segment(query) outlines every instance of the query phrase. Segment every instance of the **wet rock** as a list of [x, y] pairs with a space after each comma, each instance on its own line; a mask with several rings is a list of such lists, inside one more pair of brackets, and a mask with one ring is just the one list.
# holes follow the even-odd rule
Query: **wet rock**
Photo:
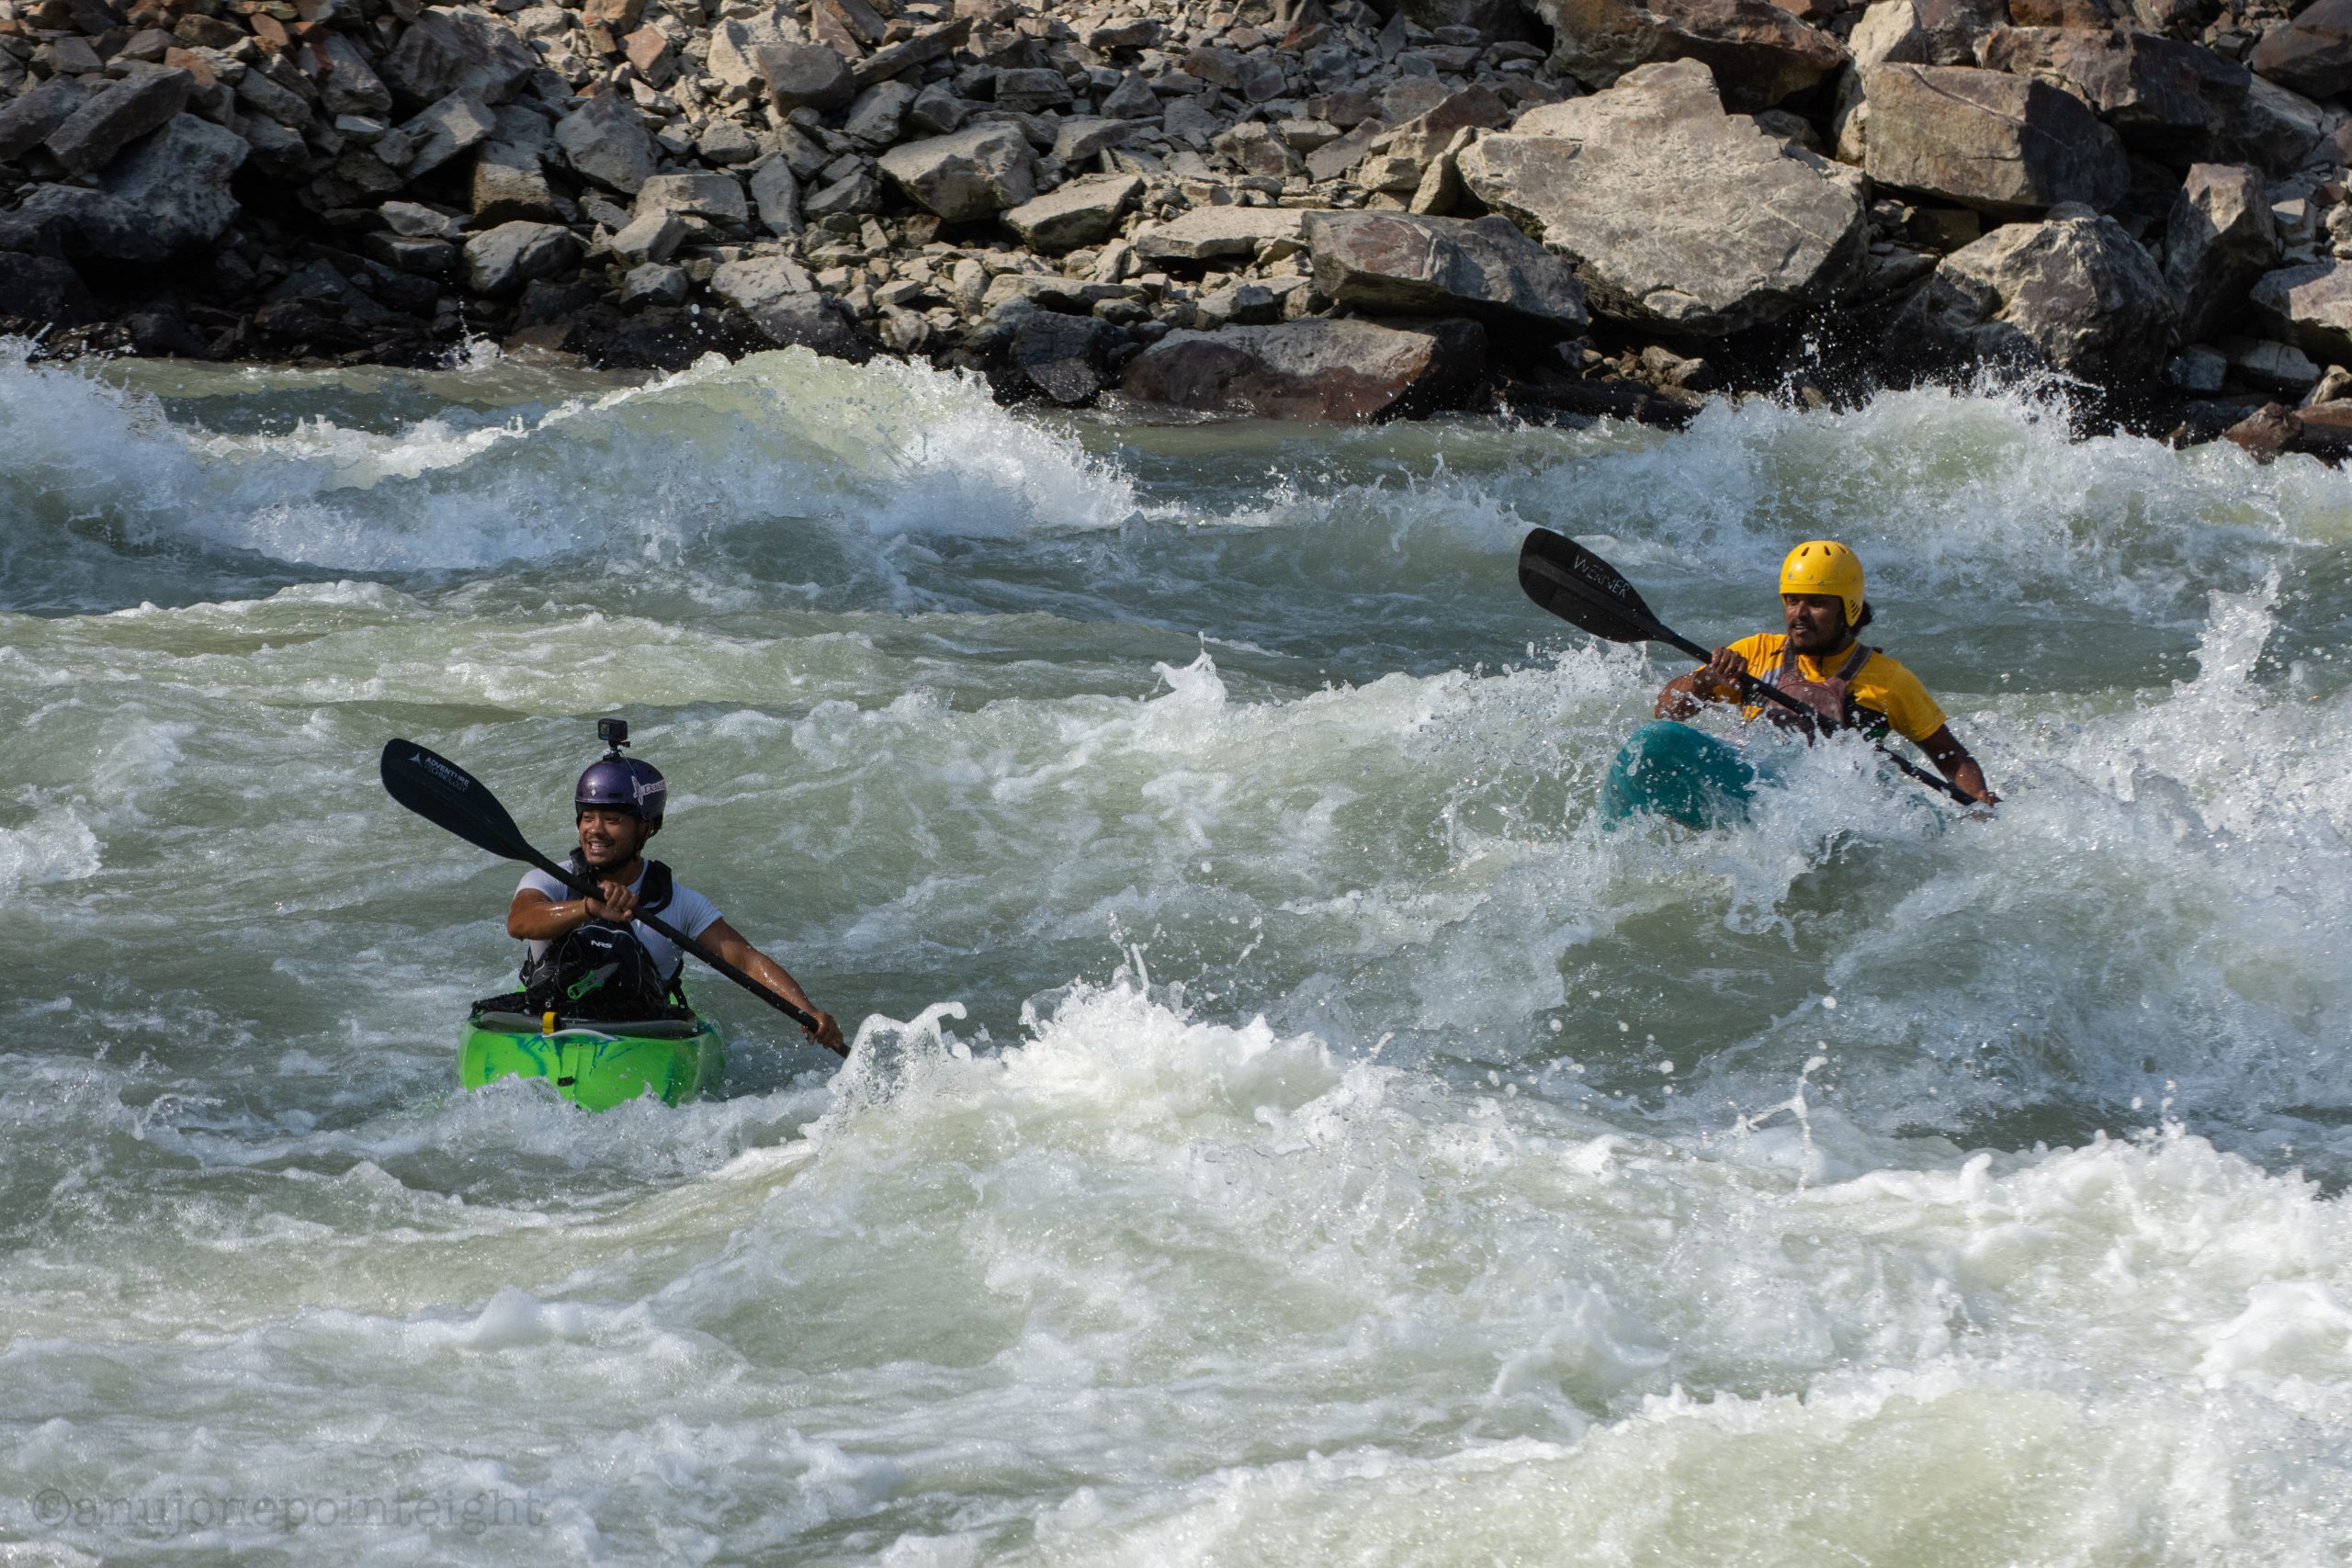
[[2130, 187], [2130, 171], [2118, 137], [2081, 100], [2050, 84], [1981, 69], [1891, 64], [1865, 73], [1861, 83], [1869, 108], [1866, 168], [1872, 181], [1940, 197], [2002, 217], [2029, 217], [2061, 202], [2077, 202], [2103, 210], [2115, 205]]
[[74, 327], [100, 321], [100, 312], [78, 274], [67, 262], [54, 256], [34, 255], [0, 249], [0, 318], [25, 324]]
[[462, 250], [469, 286], [475, 293], [494, 297], [517, 293], [526, 282], [567, 273], [576, 267], [580, 257], [580, 241], [568, 230], [557, 225], [519, 220], [503, 223], [468, 239]]
[[910, 199], [947, 222], [977, 220], [1030, 200], [1036, 191], [1036, 167], [1034, 154], [1021, 131], [1005, 123], [988, 123], [946, 135], [907, 142], [882, 155], [878, 167]]
[[634, 106], [617, 93], [606, 92], [584, 99], [555, 126], [554, 141], [571, 168], [582, 177], [622, 195], [633, 196], [659, 168], [655, 146]]
[[684, 302], [689, 291], [690, 280], [683, 268], [655, 264], [637, 265], [625, 275], [617, 295], [618, 303], [624, 310], [637, 310], [650, 307], [673, 307]]
[[1474, 321], [1440, 321], [1412, 331], [1363, 321], [1313, 318], [1271, 325], [1228, 327], [1215, 333], [1176, 331], [1128, 364], [1121, 386], [1129, 398], [1201, 412], [1286, 420], [1365, 422], [1464, 406], [1480, 389], [1485, 377], [1486, 333]]
[[0, 108], [0, 162], [12, 161], [40, 143], [72, 117], [87, 95], [77, 77], [55, 76], [30, 88]]
[[1315, 287], [1336, 303], [1373, 314], [1421, 314], [1476, 318], [1539, 341], [1580, 335], [1589, 325], [1583, 291], [1566, 261], [1526, 238], [1508, 219], [1492, 215], [1474, 221], [1386, 212], [1308, 213], [1303, 236], [1313, 259]]
[[538, 63], [537, 56], [512, 31], [488, 14], [452, 7], [427, 6], [409, 26], [377, 73], [390, 90], [420, 105], [433, 103], [455, 93], [471, 92], [486, 103], [501, 103], [511, 97]]
[[1101, 390], [1107, 367], [1107, 355], [1112, 335], [1107, 324], [1091, 317], [1069, 315], [1048, 310], [1032, 310], [1013, 332], [1005, 354], [1009, 375], [1000, 378], [1000, 385], [1015, 396], [1037, 395], [1064, 407], [1081, 407], [1093, 403]]
[[1054, 254], [1102, 240], [1114, 231], [1122, 215], [1140, 197], [1145, 181], [1133, 175], [1114, 175], [1072, 181], [1003, 212], [1003, 220], [1030, 248]]
[[2289, 20], [2276, 23], [2265, 32], [2245, 61], [2255, 73], [2294, 91], [2315, 98], [2334, 97], [2352, 88], [2352, 0], [2316, 0]]
[[1760, 109], [1817, 85], [1846, 63], [1847, 53], [1836, 39], [1767, 0], [1532, 0], [1533, 9], [1554, 31], [1554, 67], [1591, 86], [1606, 86], [1634, 68], [1648, 62], [1687, 59], [1702, 62], [1713, 71], [1724, 101], [1736, 109]]
[[477, 159], [470, 182], [469, 207], [477, 223], [483, 228], [512, 220], [552, 221], [560, 215], [553, 191], [546, 176], [540, 154], [535, 148], [498, 140], [483, 146]]
[[2248, 93], [2252, 79], [2245, 68], [2196, 44], [2121, 28], [2010, 28], [1999, 29], [1985, 39], [1982, 62], [1987, 68], [2052, 80], [2073, 88], [2118, 134], [2128, 149], [2149, 156], [2183, 161], [2205, 151], [2213, 135], [2227, 125]]
[[805, 106], [825, 110], [845, 107], [855, 98], [856, 85], [846, 62], [830, 46], [810, 42], [788, 42], [761, 47], [755, 53], [775, 110], [780, 117]]
[[2222, 438], [2246, 450], [2259, 461], [2267, 463], [2290, 446], [2299, 432], [2293, 415], [2280, 403], [2271, 401], [2223, 432]]
[[2166, 282], [2181, 303], [2180, 335], [2191, 343], [2208, 339], [2245, 310], [2247, 291], [2258, 277], [2277, 265], [2279, 249], [2263, 177], [2247, 166], [2199, 164], [2191, 167], [2166, 221], [2165, 248]]
[[2294, 344], [2324, 362], [2352, 364], [2352, 263], [2334, 259], [2272, 271], [2256, 281], [2248, 297], [2256, 317], [2274, 336]]
[[718, 265], [710, 278], [710, 288], [715, 295], [756, 321], [759, 312], [815, 291], [816, 284], [808, 272], [788, 257], [774, 254], [742, 258]]
[[56, 218], [70, 231], [69, 247], [77, 254], [122, 262], [160, 263], [180, 252], [210, 243], [222, 233], [240, 210], [230, 182], [249, 153], [248, 145], [232, 130], [185, 113], [126, 150], [107, 166], [98, 189], [61, 186], [41, 186], [21, 206], [20, 215], [30, 220]]
[[864, 364], [880, 351], [880, 344], [858, 325], [854, 318], [838, 300], [812, 293], [782, 298], [745, 314], [763, 337], [775, 347], [802, 346], [821, 356]]
[[2113, 220], [2078, 206], [2067, 208], [2042, 222], [2005, 225], [1944, 259], [1928, 283], [1897, 318], [1887, 334], [1887, 353], [1895, 362], [1913, 361], [1923, 347], [1959, 360], [2018, 367], [2047, 367], [2086, 378], [2124, 383], [2154, 380], [2170, 353], [2177, 314], [2173, 295], [2149, 256]]
[[1267, 259], [1299, 249], [1303, 242], [1304, 214], [1297, 209], [1227, 206], [1196, 208], [1169, 221], [1138, 229], [1133, 237], [1136, 254], [1150, 261], [1201, 261], [1264, 254]]
[[193, 75], [183, 70], [164, 69], [127, 77], [89, 96], [48, 134], [43, 144], [69, 173], [82, 175], [100, 169], [131, 141], [159, 129], [183, 109], [195, 85]]
[[641, 212], [605, 242], [611, 254], [626, 265], [633, 267], [667, 262], [688, 235], [686, 226], [674, 214], [663, 209]]
[[1863, 202], [1851, 175], [1763, 132], [1749, 117], [1724, 114], [1706, 67], [1694, 61], [1641, 67], [1603, 94], [1529, 110], [1511, 132], [1486, 136], [1459, 153], [1460, 175], [1472, 194], [1568, 259], [1594, 310], [1619, 319], [1687, 334], [1715, 335], [1767, 324], [1843, 288], [1857, 273], [1869, 239]]
[[2312, 389], [2321, 379], [2323, 369], [2294, 345], [2267, 339], [2233, 337], [2219, 345], [2233, 371], [2246, 384], [2299, 396]]

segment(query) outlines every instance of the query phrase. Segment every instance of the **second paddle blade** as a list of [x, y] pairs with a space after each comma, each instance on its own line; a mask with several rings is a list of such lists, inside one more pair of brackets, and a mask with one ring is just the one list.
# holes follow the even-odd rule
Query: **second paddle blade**
[[1518, 569], [1521, 589], [1541, 607], [1597, 637], [1624, 644], [1671, 639], [1638, 594], [1614, 568], [1574, 541], [1547, 528], [1532, 528], [1522, 544]]
[[506, 859], [529, 860], [535, 857], [514, 821], [488, 788], [458, 765], [418, 743], [398, 739], [387, 741], [379, 765], [385, 788], [399, 804], [481, 848]]

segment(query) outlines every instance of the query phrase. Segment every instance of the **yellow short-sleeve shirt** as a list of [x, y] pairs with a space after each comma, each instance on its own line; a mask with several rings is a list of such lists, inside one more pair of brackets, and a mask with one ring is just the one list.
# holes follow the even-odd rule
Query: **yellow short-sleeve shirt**
[[[1849, 685], [1849, 694], [1859, 706], [1883, 715], [1898, 733], [1917, 744], [1945, 726], [1946, 716], [1915, 675], [1895, 659], [1874, 651]], [[1767, 633], [1740, 639], [1729, 647], [1745, 660], [1749, 675], [1759, 679], [1770, 673], [1780, 663], [1786, 635]], [[1842, 652], [1825, 660], [1801, 654], [1794, 659], [1795, 673], [1808, 680], [1824, 681], [1834, 677], [1849, 655]], [[1755, 717], [1761, 708], [1753, 705], [1743, 709], [1747, 717]]]

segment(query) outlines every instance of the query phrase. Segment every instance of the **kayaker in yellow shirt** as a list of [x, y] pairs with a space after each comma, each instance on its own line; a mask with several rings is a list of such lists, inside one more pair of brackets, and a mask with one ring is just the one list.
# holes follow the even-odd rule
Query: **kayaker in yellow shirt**
[[[1810, 539], [1795, 547], [1783, 562], [1780, 581], [1786, 632], [1753, 636], [1715, 650], [1708, 665], [1668, 682], [1657, 696], [1654, 712], [1659, 719], [1685, 721], [1707, 704], [1739, 704], [1749, 721], [1761, 713], [1776, 721], [1820, 731], [1851, 728], [1877, 736], [1891, 728], [1917, 745], [1948, 780], [1983, 805], [1996, 803], [1974, 758], [1952, 735], [1940, 709], [1908, 669], [1880, 650], [1860, 644], [1856, 635], [1871, 623], [1861, 562], [1849, 548], [1833, 541]], [[1741, 678], [1773, 685], [1806, 705], [1812, 719], [1749, 698]]]

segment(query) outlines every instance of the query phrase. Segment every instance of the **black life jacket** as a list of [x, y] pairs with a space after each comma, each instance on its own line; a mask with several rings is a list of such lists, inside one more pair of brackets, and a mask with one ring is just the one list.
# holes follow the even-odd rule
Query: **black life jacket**
[[[685, 1005], [678, 974], [664, 976], [631, 925], [594, 918], [551, 942], [539, 958], [526, 960], [520, 975], [527, 1010], [592, 1021], [655, 1018]], [[656, 915], [673, 900], [675, 886], [671, 868], [660, 861], [648, 860], [639, 887], [638, 912]], [[566, 862], [566, 870], [584, 877], [590, 874], [576, 851]]]

